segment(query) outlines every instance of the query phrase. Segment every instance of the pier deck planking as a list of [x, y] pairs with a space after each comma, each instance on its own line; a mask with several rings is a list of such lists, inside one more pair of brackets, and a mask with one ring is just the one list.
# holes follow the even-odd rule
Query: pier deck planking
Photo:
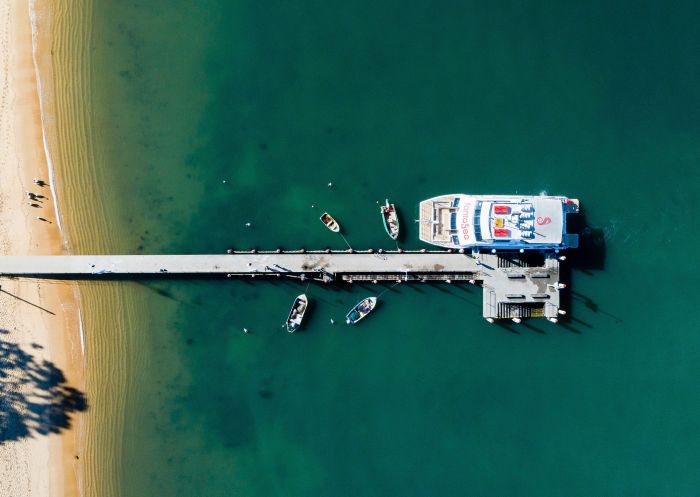
[[554, 254], [545, 255], [543, 265], [530, 267], [525, 264], [515, 264], [503, 254], [466, 254], [442, 252], [409, 252], [376, 253], [362, 252], [292, 252], [238, 252], [231, 254], [189, 255], [120, 255], [0, 256], [0, 276], [14, 277], [73, 278], [97, 279], [111, 275], [125, 277], [143, 275], [175, 276], [198, 275], [249, 277], [283, 275], [319, 279], [326, 278], [349, 282], [355, 280], [400, 281], [441, 281], [457, 284], [482, 282], [483, 289], [483, 317], [489, 319], [540, 317], [556, 319], [559, 309], [559, 261]]

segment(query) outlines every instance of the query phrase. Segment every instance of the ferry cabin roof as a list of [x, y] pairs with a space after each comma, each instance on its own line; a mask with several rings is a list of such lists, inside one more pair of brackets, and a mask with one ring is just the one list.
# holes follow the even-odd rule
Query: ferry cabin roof
[[577, 245], [576, 235], [566, 235], [566, 213], [578, 211], [578, 201], [563, 197], [541, 196], [510, 196], [453, 194], [436, 197], [420, 202], [420, 237], [422, 241], [449, 248], [480, 247], [511, 249], [526, 248], [564, 248]]

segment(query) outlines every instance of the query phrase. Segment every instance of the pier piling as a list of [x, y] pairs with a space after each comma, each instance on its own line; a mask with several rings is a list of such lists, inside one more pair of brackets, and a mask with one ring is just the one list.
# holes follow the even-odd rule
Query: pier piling
[[509, 319], [518, 322], [524, 318], [543, 317], [555, 322], [567, 312], [560, 309], [560, 291], [567, 287], [559, 281], [561, 257], [552, 253], [543, 254], [543, 264], [531, 267], [517, 254], [511, 255], [501, 252], [494, 254], [484, 253], [469, 258], [458, 252], [432, 251], [384, 250], [357, 252], [351, 250], [335, 251], [330, 250], [285, 252], [280, 249], [265, 251], [253, 249], [243, 252], [228, 249], [226, 254], [202, 255], [30, 256], [0, 256], [0, 276], [63, 279], [84, 279], [148, 277], [174, 278], [188, 276], [211, 277], [230, 277], [287, 276], [326, 283], [341, 281], [349, 283], [365, 281], [374, 283], [385, 282], [435, 282], [454, 283], [462, 281], [473, 284], [483, 282], [483, 317], [488, 320]]

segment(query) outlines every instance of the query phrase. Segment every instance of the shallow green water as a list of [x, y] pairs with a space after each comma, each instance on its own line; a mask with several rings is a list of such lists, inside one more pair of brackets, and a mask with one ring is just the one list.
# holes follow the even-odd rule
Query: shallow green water
[[227, 496], [389, 496], [460, 495], [487, 496], [693, 495], [699, 486], [700, 431], [700, 336], [693, 318], [698, 270], [691, 256], [696, 245], [700, 147], [700, 69], [697, 63], [700, 11], [693, 1], [669, 10], [663, 2], [640, 2], [488, 7], [450, 2], [274, 2], [154, 0], [134, 3], [95, 0], [94, 110], [105, 161], [104, 181], [124, 199], [109, 212], [125, 226], [114, 253], [220, 253], [227, 247], [343, 248], [344, 243], [317, 222], [322, 209], [334, 213], [355, 248], [393, 248], [380, 223], [375, 201], [390, 197], [403, 212], [404, 248], [420, 248], [414, 221], [419, 200], [442, 193], [553, 193], [579, 197], [599, 243], [593, 263], [572, 271], [571, 320], [560, 327], [537, 321], [515, 327], [490, 326], [480, 318], [481, 292], [475, 288], [402, 286], [384, 294], [381, 309], [355, 329], [337, 323], [357, 299], [379, 291], [368, 287], [310, 287], [314, 307], [303, 332], [290, 336], [279, 327], [301, 286], [293, 282], [167, 281], [133, 283], [133, 290], [152, 310], [131, 333], [129, 346], [149, 358], [130, 383], [120, 495]]

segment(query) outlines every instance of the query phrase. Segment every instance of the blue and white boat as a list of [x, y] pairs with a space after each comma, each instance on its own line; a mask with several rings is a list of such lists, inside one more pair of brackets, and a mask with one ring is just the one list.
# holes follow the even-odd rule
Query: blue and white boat
[[578, 244], [578, 235], [567, 233], [567, 215], [579, 212], [579, 201], [561, 196], [470, 195], [462, 194], [451, 194], [431, 198], [420, 202], [420, 239], [425, 242], [446, 248], [499, 249], [509, 250], [518, 249], [542, 250], [576, 248]]
[[377, 297], [372, 296], [364, 299], [354, 306], [346, 316], [346, 324], [356, 324], [362, 319], [370, 313], [376, 307], [377, 301]]

